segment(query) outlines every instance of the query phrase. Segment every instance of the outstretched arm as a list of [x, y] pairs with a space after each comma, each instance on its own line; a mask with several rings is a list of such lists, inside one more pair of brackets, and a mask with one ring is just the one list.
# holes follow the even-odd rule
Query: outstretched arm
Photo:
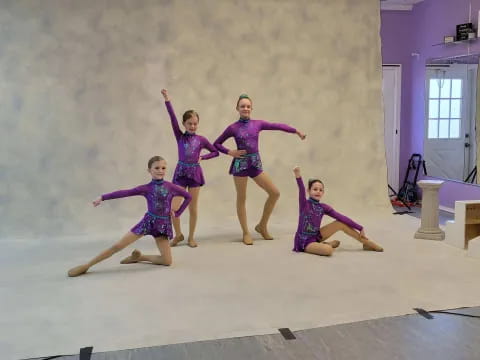
[[300, 169], [297, 165], [293, 170], [293, 171], [295, 175], [298, 188], [299, 192], [299, 209], [301, 210], [304, 206], [306, 202], [306, 193], [304, 184], [302, 178], [301, 179]]
[[331, 206], [324, 204], [323, 203], [324, 210], [327, 215], [345, 224], [346, 225], [359, 231], [363, 231], [363, 227], [359, 224], [355, 222], [351, 219], [341, 214], [334, 210]]
[[290, 133], [294, 133], [297, 134], [303, 141], [306, 137], [305, 134], [290, 126], [285, 124], [279, 123], [272, 123], [267, 121], [261, 120], [261, 130], [277, 130], [286, 132]]
[[261, 130], [277, 130], [292, 133], [296, 133], [296, 129], [288, 125], [280, 123], [276, 123], [270, 122], [263, 120], [259, 120], [261, 123]]
[[169, 97], [168, 92], [166, 89], [162, 89], [161, 92], [164, 97], [167, 110], [168, 113], [170, 117], [172, 128], [177, 141], [182, 134], [182, 131], [181, 131], [172, 105]]
[[102, 201], [121, 198], [133, 196], [144, 195], [145, 193], [145, 187], [146, 186], [142, 185], [131, 189], [117, 191], [101, 195], [100, 197], [93, 201], [93, 206], [98, 206]]

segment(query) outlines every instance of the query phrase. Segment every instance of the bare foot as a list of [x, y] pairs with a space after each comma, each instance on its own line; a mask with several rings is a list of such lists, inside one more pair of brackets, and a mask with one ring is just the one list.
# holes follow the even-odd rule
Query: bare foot
[[246, 245], [253, 245], [253, 240], [250, 235], [251, 234], [244, 234], [243, 237], [243, 243]]
[[71, 277], [75, 277], [83, 274], [87, 272], [89, 268], [88, 265], [84, 264], [85, 265], [80, 265], [73, 268], [68, 271], [68, 276]]
[[120, 261], [122, 262], [119, 263], [124, 264], [129, 264], [138, 262], [140, 257], [141, 257], [141, 253], [139, 250], [135, 249], [130, 256], [127, 257]]
[[175, 236], [175, 238], [171, 241], [170, 246], [173, 247], [177, 246], [178, 243], [184, 240], [184, 236], [185, 235], [181, 234], [177, 236]]
[[363, 250], [370, 251], [382, 252], [384, 251], [383, 248], [374, 242], [368, 239], [363, 239], [366, 241], [364, 242], [363, 243]]
[[269, 234], [267, 229], [266, 228], [262, 228], [259, 224], [255, 226], [255, 231], [256, 231], [261, 234], [264, 239], [267, 240], [273, 240], [273, 237]]
[[336, 248], [340, 245], [340, 241], [338, 240], [334, 240], [330, 241], [325, 241], [322, 243], [330, 245], [332, 248]]
[[188, 239], [188, 246], [194, 248], [198, 246], [197, 242], [193, 239]]

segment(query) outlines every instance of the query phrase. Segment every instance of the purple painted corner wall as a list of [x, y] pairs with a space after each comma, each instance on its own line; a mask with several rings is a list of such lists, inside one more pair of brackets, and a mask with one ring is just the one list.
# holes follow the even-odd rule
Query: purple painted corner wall
[[[480, 0], [426, 0], [413, 6], [413, 11], [381, 11], [381, 20], [382, 55], [384, 64], [402, 64], [401, 138], [400, 143], [400, 183], [403, 182], [408, 160], [412, 153], [418, 153], [423, 154], [425, 64], [428, 59], [433, 58], [467, 54], [469, 52], [480, 52], [480, 39], [470, 44], [463, 44], [431, 46], [443, 42], [444, 35], [454, 35], [457, 24], [471, 22], [477, 27], [478, 13], [480, 9]], [[465, 184], [447, 180], [440, 191], [440, 205], [447, 208], [454, 208], [455, 200], [463, 200], [480, 199], [480, 186]]]

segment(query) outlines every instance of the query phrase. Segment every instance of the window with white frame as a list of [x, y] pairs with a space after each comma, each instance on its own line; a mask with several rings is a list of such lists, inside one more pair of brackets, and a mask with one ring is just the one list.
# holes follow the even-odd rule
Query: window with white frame
[[435, 77], [430, 79], [429, 83], [428, 104], [428, 139], [456, 139], [460, 138], [462, 91], [463, 80], [456, 78]]

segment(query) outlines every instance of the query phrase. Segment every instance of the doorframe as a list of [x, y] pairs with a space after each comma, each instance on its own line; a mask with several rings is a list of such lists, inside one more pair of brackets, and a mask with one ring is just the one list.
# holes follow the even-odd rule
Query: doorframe
[[[402, 96], [401, 92], [402, 82], [402, 64], [382, 64], [382, 84], [383, 82], [383, 71], [387, 70], [389, 71], [393, 71], [395, 78], [394, 101], [394, 128], [396, 129], [396, 133], [388, 139], [392, 142], [393, 153], [393, 164], [390, 164], [392, 169], [388, 169], [389, 165], [387, 162], [387, 170], [393, 171], [392, 179], [393, 178], [395, 182], [393, 184], [389, 184], [394, 190], [398, 192], [400, 185], [400, 148], [401, 126], [401, 114]], [[385, 128], [385, 110], [383, 111], [384, 117], [384, 130]], [[384, 132], [384, 141], [388, 140], [387, 139]], [[383, 98], [383, 90], [382, 92], [382, 100]], [[383, 108], [384, 102], [383, 100], [382, 106]], [[388, 174], [387, 176], [387, 182], [388, 180]]]

